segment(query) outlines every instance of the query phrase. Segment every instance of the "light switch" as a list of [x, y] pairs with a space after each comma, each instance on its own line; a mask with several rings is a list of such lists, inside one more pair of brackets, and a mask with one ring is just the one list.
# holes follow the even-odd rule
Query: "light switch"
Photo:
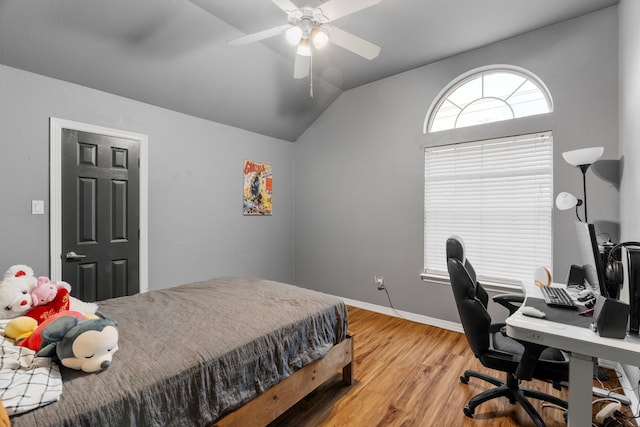
[[32, 200], [32, 206], [31, 213], [34, 215], [43, 215], [44, 213], [45, 208], [45, 204], [44, 200]]

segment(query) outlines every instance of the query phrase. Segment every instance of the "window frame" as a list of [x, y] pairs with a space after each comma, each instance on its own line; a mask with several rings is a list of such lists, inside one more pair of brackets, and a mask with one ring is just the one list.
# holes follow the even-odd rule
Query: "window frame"
[[[554, 109], [553, 99], [548, 89], [542, 80], [532, 73], [523, 68], [511, 65], [503, 64], [479, 67], [463, 74], [446, 85], [434, 99], [427, 112], [423, 126], [423, 134], [433, 134], [470, 127], [472, 128], [485, 126], [499, 121], [482, 124], [432, 131], [433, 123], [442, 104], [448, 100], [449, 96], [459, 88], [467, 83], [484, 74], [501, 72], [512, 73], [532, 81], [540, 90], [544, 96], [548, 106], [548, 112], [528, 116], [516, 117], [503, 121], [519, 120], [524, 118], [553, 113]], [[478, 99], [490, 99], [495, 97], [487, 96]], [[456, 124], [459, 118], [459, 114], [456, 120]], [[505, 103], [511, 107], [510, 104]], [[474, 102], [478, 101], [477, 98]]]
[[[527, 70], [516, 66], [500, 64], [481, 67], [466, 72], [446, 85], [433, 100], [425, 117], [422, 134], [419, 140], [423, 148], [492, 139], [528, 134], [540, 133], [549, 131], [553, 132], [553, 99], [545, 84], [536, 76]], [[503, 121], [492, 122], [481, 125], [464, 127], [432, 132], [428, 132], [428, 127], [434, 112], [444, 96], [454, 87], [464, 80], [480, 72], [495, 71], [503, 71], [506, 70], [514, 70], [535, 81], [548, 97], [551, 111], [548, 113], [522, 117]], [[521, 291], [521, 284], [505, 283], [483, 280], [483, 285], [487, 290], [495, 292], [505, 292]], [[425, 273], [425, 266], [423, 262], [420, 275], [421, 279], [426, 282], [450, 286], [448, 275], [437, 275]], [[552, 240], [551, 259], [554, 259]], [[553, 217], [551, 225], [553, 237]], [[556, 147], [554, 144], [554, 160]], [[548, 267], [553, 271], [553, 265]]]

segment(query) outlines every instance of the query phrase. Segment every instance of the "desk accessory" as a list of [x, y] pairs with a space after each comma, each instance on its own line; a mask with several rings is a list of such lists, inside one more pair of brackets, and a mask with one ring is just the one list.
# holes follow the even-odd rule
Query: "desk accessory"
[[594, 311], [594, 328], [601, 337], [618, 338], [620, 339], [625, 338], [630, 308], [628, 304], [609, 298], [598, 296], [596, 300], [596, 305]]
[[571, 265], [566, 282], [566, 286], [584, 286], [585, 278], [585, 271], [583, 267], [576, 265]]
[[551, 274], [549, 270], [545, 267], [538, 267], [534, 272], [534, 282], [537, 286], [542, 287], [546, 287], [550, 286], [551, 282]]
[[520, 309], [520, 312], [524, 315], [532, 317], [541, 318], [545, 318], [546, 314], [540, 310], [530, 306], [525, 306]]
[[595, 308], [588, 308], [588, 309], [584, 311], [579, 313], [579, 315], [587, 317], [593, 315]]
[[571, 297], [568, 293], [564, 288], [554, 287], [543, 287], [541, 289], [543, 297], [547, 305], [551, 305], [564, 308], [577, 308], [577, 306]]
[[598, 397], [607, 398], [611, 398], [617, 400], [624, 405], [629, 406], [631, 403], [630, 399], [626, 395], [614, 392], [597, 387], [593, 387], [593, 395]]
[[604, 426], [606, 420], [613, 416], [614, 413], [621, 408], [621, 404], [618, 402], [612, 402], [608, 404], [596, 414], [595, 419], [596, 424], [600, 426]]

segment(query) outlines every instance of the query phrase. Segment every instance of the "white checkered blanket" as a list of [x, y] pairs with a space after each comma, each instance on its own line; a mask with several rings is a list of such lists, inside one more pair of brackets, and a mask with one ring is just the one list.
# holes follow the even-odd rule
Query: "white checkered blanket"
[[[20, 414], [40, 407], [58, 401], [62, 392], [62, 379], [59, 367], [51, 358], [36, 357], [34, 351], [23, 347], [15, 346], [12, 340], [0, 335], [0, 398], [9, 415]], [[0, 328], [3, 329], [7, 321], [0, 321]]]

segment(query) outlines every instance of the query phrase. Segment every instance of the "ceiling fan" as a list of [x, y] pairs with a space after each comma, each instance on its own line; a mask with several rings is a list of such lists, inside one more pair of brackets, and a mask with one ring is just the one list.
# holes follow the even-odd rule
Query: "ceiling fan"
[[332, 21], [379, 3], [382, 0], [329, 0], [315, 8], [309, 7], [299, 8], [289, 0], [271, 0], [288, 15], [288, 24], [282, 25], [236, 38], [227, 42], [227, 46], [241, 46], [285, 33], [288, 41], [297, 47], [294, 65], [294, 78], [301, 79], [311, 74], [312, 58], [312, 44], [315, 49], [320, 49], [330, 42], [370, 60], [376, 58], [380, 52], [380, 47], [370, 42], [338, 28], [327, 24]]

